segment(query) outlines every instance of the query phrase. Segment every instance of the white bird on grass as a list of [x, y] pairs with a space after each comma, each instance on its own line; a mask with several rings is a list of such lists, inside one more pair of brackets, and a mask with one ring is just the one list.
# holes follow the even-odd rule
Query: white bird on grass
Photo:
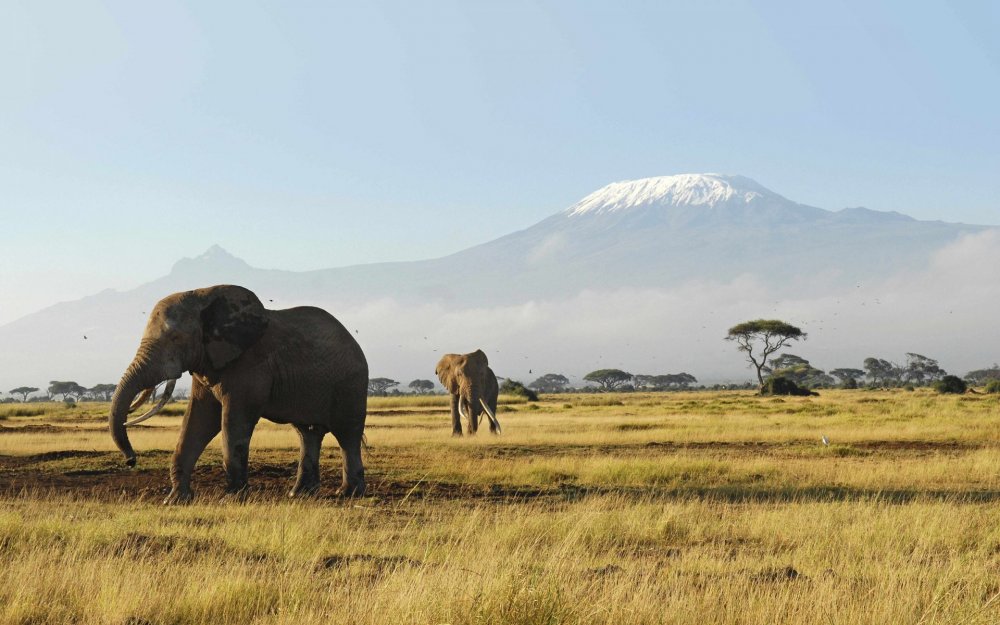
[[829, 446], [829, 440], [826, 435], [822, 435], [821, 438], [822, 443], [826, 446]]

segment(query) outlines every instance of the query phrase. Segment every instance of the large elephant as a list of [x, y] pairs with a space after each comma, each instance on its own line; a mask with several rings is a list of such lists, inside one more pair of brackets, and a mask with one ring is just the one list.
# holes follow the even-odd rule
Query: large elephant
[[500, 425], [496, 417], [498, 386], [496, 376], [489, 367], [486, 354], [480, 350], [467, 354], [446, 354], [439, 361], [436, 368], [436, 373], [443, 386], [451, 395], [451, 413], [454, 436], [462, 436], [461, 418], [463, 414], [467, 420], [467, 431], [471, 436], [477, 432], [480, 415], [485, 412], [490, 422], [490, 431], [495, 434], [500, 434]]
[[[153, 416], [167, 401], [177, 378], [186, 370], [192, 374], [191, 399], [183, 420], [170, 472], [172, 490], [165, 503], [186, 502], [193, 497], [190, 482], [194, 465], [209, 442], [221, 431], [223, 439], [223, 461], [230, 493], [246, 488], [249, 445], [252, 433], [260, 417], [294, 426], [300, 438], [301, 450], [297, 478], [290, 495], [308, 494], [318, 488], [320, 450], [323, 437], [330, 431], [340, 444], [343, 458], [342, 481], [338, 494], [358, 496], [366, 491], [361, 453], [366, 415], [368, 368], [363, 351], [348, 330], [326, 311], [311, 306], [268, 311], [252, 291], [238, 286], [223, 285], [172, 294], [158, 302], [151, 313], [137, 352], [115, 389], [109, 420], [113, 439], [131, 467], [137, 460], [125, 428]], [[126, 422], [127, 414], [140, 405], [158, 383], [170, 380], [158, 405], [141, 417]]]

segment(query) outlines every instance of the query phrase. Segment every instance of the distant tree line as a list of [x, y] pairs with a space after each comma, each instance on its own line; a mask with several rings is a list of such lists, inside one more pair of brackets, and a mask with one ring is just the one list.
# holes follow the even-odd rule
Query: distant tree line
[[790, 353], [780, 354], [761, 370], [768, 378], [781, 377], [795, 382], [798, 386], [811, 389], [826, 388], [910, 388], [934, 386], [948, 378], [955, 378], [971, 386], [983, 386], [995, 382], [995, 386], [1000, 385], [1000, 366], [995, 364], [989, 368], [970, 371], [962, 378], [949, 375], [936, 359], [913, 352], [905, 354], [905, 362], [900, 364], [884, 358], [872, 357], [865, 358], [860, 368], [836, 368], [824, 371], [814, 366], [806, 359]]
[[[906, 353], [903, 365], [877, 356], [865, 358], [860, 368], [836, 368], [825, 371], [814, 366], [805, 358], [785, 352], [773, 358], [761, 368], [762, 378], [783, 377], [807, 389], [838, 388], [904, 388], [933, 386], [948, 378], [960, 380], [969, 386], [985, 386], [989, 392], [1000, 392], [1000, 364], [970, 371], [961, 378], [950, 376], [935, 359], [916, 353]], [[695, 386], [698, 382], [695, 376], [685, 372], [670, 374], [634, 374], [618, 369], [600, 369], [587, 373], [582, 379], [590, 385], [573, 387], [566, 375], [548, 372], [526, 385], [514, 380], [505, 379], [500, 392], [520, 395], [542, 393], [634, 391], [656, 392], [705, 388], [713, 390], [726, 389], [755, 388], [753, 383], [718, 384], [708, 387]], [[0, 403], [52, 401], [111, 401], [116, 385], [109, 382], [87, 388], [74, 381], [50, 381], [48, 388], [21, 386], [6, 391], [6, 397], [0, 397]], [[369, 395], [401, 395], [406, 394], [397, 388], [402, 383], [388, 378], [380, 377], [369, 380]], [[435, 383], [426, 379], [415, 379], [407, 384], [410, 394], [434, 394]], [[186, 391], [177, 388], [173, 398], [183, 399]]]
[[542, 393], [636, 391], [663, 391], [688, 389], [698, 381], [693, 375], [686, 373], [652, 375], [646, 374], [634, 374], [618, 369], [599, 369], [583, 375], [583, 380], [593, 385], [573, 388], [568, 378], [561, 374], [547, 372], [526, 386], [530, 389]]
[[[110, 383], [97, 384], [91, 387], [85, 387], [74, 381], [59, 381], [53, 380], [45, 389], [29, 386], [21, 386], [7, 391], [8, 397], [0, 398], [1, 403], [18, 403], [54, 401], [74, 402], [81, 401], [110, 401], [116, 388], [116, 384]], [[178, 388], [173, 394], [174, 399], [184, 399], [186, 391]], [[153, 397], [157, 397], [155, 391]]]

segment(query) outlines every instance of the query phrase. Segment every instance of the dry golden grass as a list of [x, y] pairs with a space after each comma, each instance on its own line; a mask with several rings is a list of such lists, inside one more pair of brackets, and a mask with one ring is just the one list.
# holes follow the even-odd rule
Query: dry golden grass
[[[189, 507], [165, 508], [127, 489], [110, 497], [72, 488], [74, 468], [97, 468], [91, 483], [121, 477], [103, 421], [107, 405], [49, 406], [42, 415], [9, 416], [0, 423], [0, 486], [7, 482], [0, 512], [0, 623], [573, 623], [997, 623], [1000, 615], [1000, 402], [989, 396], [943, 397], [927, 392], [840, 392], [779, 401], [743, 393], [703, 393], [546, 396], [539, 402], [508, 402], [500, 412], [504, 435], [451, 439], [446, 398], [376, 399], [370, 403], [368, 467], [372, 496], [351, 502], [328, 498], [291, 502], [263, 489], [242, 503], [207, 495]], [[142, 473], [151, 482], [166, 485], [166, 468], [181, 419], [168, 415], [133, 433]], [[288, 427], [262, 423], [253, 439], [250, 480], [264, 483], [267, 471], [284, 470], [297, 458], [297, 439]], [[203, 461], [212, 468], [194, 484], [202, 493], [221, 480], [216, 442]], [[335, 481], [338, 460], [328, 439], [323, 462], [327, 482]], [[42, 484], [18, 490], [26, 474]], [[59, 488], [44, 489], [47, 474]]]

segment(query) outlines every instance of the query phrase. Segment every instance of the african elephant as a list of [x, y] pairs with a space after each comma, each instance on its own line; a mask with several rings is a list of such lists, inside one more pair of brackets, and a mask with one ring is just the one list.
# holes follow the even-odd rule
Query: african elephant
[[467, 431], [471, 436], [477, 432], [480, 415], [485, 412], [490, 422], [490, 431], [495, 434], [500, 434], [500, 425], [496, 417], [498, 386], [496, 376], [489, 367], [486, 354], [480, 350], [467, 354], [446, 354], [439, 361], [436, 368], [436, 373], [443, 386], [451, 393], [451, 412], [454, 436], [462, 436], [461, 415], [467, 419]]
[[[246, 487], [249, 446], [252, 433], [261, 416], [273, 422], [292, 424], [298, 432], [301, 448], [297, 478], [290, 495], [309, 494], [318, 487], [320, 450], [323, 437], [330, 431], [338, 441], [343, 457], [342, 482], [338, 494], [358, 496], [366, 491], [361, 451], [366, 415], [368, 367], [364, 353], [352, 335], [335, 318], [322, 309], [304, 306], [282, 310], [266, 310], [255, 294], [246, 288], [227, 284], [172, 294], [155, 304], [135, 356], [115, 389], [109, 419], [112, 437], [131, 467], [137, 462], [125, 428], [153, 416], [166, 403], [176, 381], [185, 370], [192, 374], [191, 400], [185, 413], [170, 472], [172, 490], [164, 503], [187, 502], [194, 496], [189, 484], [195, 464], [209, 442], [222, 431], [223, 457], [229, 492], [238, 492]], [[170, 380], [158, 405], [142, 416], [126, 422], [127, 414], [139, 406], [159, 383]]]

